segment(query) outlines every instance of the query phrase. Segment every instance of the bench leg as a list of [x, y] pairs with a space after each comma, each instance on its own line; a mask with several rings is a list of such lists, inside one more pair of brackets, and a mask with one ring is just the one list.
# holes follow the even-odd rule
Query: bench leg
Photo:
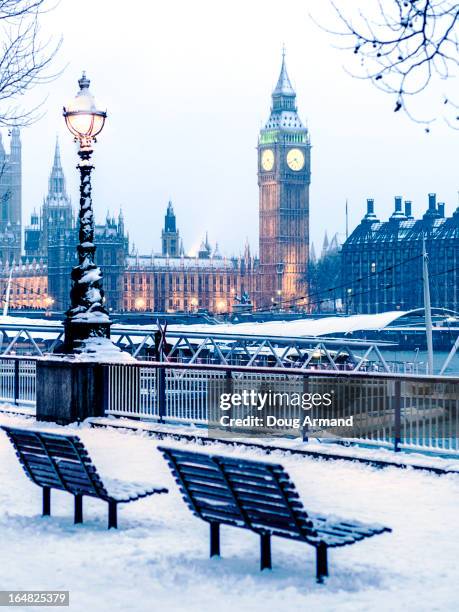
[[220, 524], [215, 522], [210, 522], [210, 557], [216, 556], [220, 556]]
[[316, 577], [318, 583], [324, 583], [324, 577], [328, 576], [327, 546], [321, 542], [316, 548]]
[[83, 523], [83, 496], [78, 494], [74, 496], [74, 523], [76, 524]]
[[42, 507], [42, 515], [45, 516], [50, 516], [51, 514], [51, 491], [50, 487], [43, 487], [42, 494], [43, 492], [42, 502], [43, 500]]
[[113, 528], [117, 528], [117, 502], [115, 501], [109, 501], [108, 504], [108, 529]]
[[271, 536], [268, 532], [260, 535], [260, 570], [268, 569], [272, 569], [271, 554]]

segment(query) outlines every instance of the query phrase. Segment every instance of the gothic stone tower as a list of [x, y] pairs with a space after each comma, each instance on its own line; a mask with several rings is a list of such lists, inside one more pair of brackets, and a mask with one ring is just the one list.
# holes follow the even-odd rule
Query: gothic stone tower
[[66, 191], [66, 183], [61, 161], [59, 143], [57, 137], [56, 140], [53, 164], [49, 178], [48, 185], [48, 193], [43, 202], [42, 211], [42, 223], [41, 248], [44, 257], [48, 256], [48, 251], [51, 244], [59, 240], [66, 230], [72, 229], [74, 225], [73, 211], [71, 201]]
[[179, 233], [176, 227], [176, 219], [171, 200], [169, 201], [165, 218], [165, 224], [162, 233], [162, 256], [178, 257], [179, 255], [180, 240]]
[[2, 138], [0, 133], [0, 259], [4, 262], [20, 261], [21, 251], [22, 185], [22, 172], [20, 132], [16, 126], [11, 129], [10, 154], [6, 153], [2, 143]]
[[70, 268], [73, 262], [76, 241], [73, 237], [74, 225], [73, 211], [71, 201], [66, 191], [66, 183], [61, 161], [59, 144], [56, 138], [54, 158], [48, 184], [48, 193], [43, 202], [41, 220], [42, 224], [41, 241], [41, 251], [48, 264], [48, 291], [50, 296], [54, 301], [54, 309], [62, 309], [67, 307], [70, 288]]
[[297, 113], [296, 94], [291, 84], [287, 73], [284, 53], [279, 79], [273, 92], [271, 114], [265, 126], [260, 132], [258, 150], [259, 220], [259, 241], [261, 284], [260, 306], [266, 307], [274, 303], [285, 303], [289, 305], [305, 305], [305, 301], [291, 301], [306, 294], [306, 275], [309, 246], [309, 196], [310, 174], [310, 143], [308, 131], [303, 125]]

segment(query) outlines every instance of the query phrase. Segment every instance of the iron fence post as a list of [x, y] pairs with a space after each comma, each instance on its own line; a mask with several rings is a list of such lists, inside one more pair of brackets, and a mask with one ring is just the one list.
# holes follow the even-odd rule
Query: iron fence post
[[[232, 370], [227, 370], [225, 371], [225, 375], [224, 392], [227, 394], [232, 394], [233, 386]], [[233, 418], [233, 406], [231, 406], [229, 413], [230, 418]], [[231, 426], [228, 428], [227, 426], [226, 429], [232, 430]]]
[[14, 404], [18, 406], [19, 400], [19, 387], [20, 389], [19, 380], [19, 359], [14, 359]]
[[103, 411], [104, 415], [107, 415], [109, 410], [109, 394], [110, 390], [109, 385], [109, 368], [106, 364], [102, 366], [103, 386], [103, 394], [102, 401]]
[[164, 423], [164, 418], [166, 415], [166, 371], [164, 367], [158, 367], [157, 371], [158, 379], [158, 411], [159, 423]]
[[395, 384], [395, 400], [394, 431], [394, 452], [400, 452], [401, 434], [401, 381], [396, 379]]
[[[302, 436], [303, 442], [308, 442], [309, 438], [308, 435], [309, 427], [308, 423], [302, 427]], [[303, 379], [303, 393], [305, 397], [308, 392], [309, 386], [309, 378], [310, 377], [306, 376]], [[304, 415], [302, 415], [303, 421], [304, 419]]]
[[230, 370], [226, 370], [225, 373], [225, 393], [231, 393], [232, 389], [232, 371]]

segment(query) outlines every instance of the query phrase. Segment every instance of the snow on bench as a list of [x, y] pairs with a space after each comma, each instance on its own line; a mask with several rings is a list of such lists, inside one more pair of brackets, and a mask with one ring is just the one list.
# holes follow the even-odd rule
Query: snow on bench
[[365, 524], [355, 520], [347, 520], [306, 511], [287, 472], [278, 464], [209, 454], [159, 446], [158, 450], [162, 452], [169, 465], [186, 503], [194, 514], [210, 524], [210, 556], [220, 555], [220, 523], [250, 530], [260, 535], [261, 559], [261, 570], [271, 567], [271, 535], [305, 542], [316, 548], [316, 576], [319, 583], [328, 575], [327, 551], [329, 547], [342, 547], [392, 529], [378, 524]]
[[33, 430], [2, 426], [13, 445], [20, 462], [27, 476], [43, 490], [43, 516], [51, 515], [51, 488], [66, 491], [73, 495], [75, 504], [74, 523], [83, 523], [83, 495], [98, 498], [108, 503], [108, 528], [117, 528], [117, 504], [130, 502], [146, 496], [169, 492], [165, 487], [148, 483], [128, 482], [112, 478], [100, 477], [83, 444], [77, 436], [66, 434], [59, 434]]

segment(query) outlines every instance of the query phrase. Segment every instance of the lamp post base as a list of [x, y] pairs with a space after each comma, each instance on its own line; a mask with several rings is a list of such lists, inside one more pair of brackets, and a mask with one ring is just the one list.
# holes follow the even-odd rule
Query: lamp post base
[[104, 416], [105, 412], [106, 390], [106, 378], [103, 365], [96, 363], [73, 363], [66, 359], [48, 359], [37, 362], [37, 407], [36, 416], [38, 421], [44, 421], [53, 422], [64, 425], [94, 416]]
[[86, 352], [85, 344], [89, 339], [102, 338], [110, 339], [110, 330], [111, 322], [110, 320], [98, 322], [77, 322], [71, 319], [66, 319], [64, 322], [64, 327], [65, 333], [63, 349], [63, 353], [79, 353]]

